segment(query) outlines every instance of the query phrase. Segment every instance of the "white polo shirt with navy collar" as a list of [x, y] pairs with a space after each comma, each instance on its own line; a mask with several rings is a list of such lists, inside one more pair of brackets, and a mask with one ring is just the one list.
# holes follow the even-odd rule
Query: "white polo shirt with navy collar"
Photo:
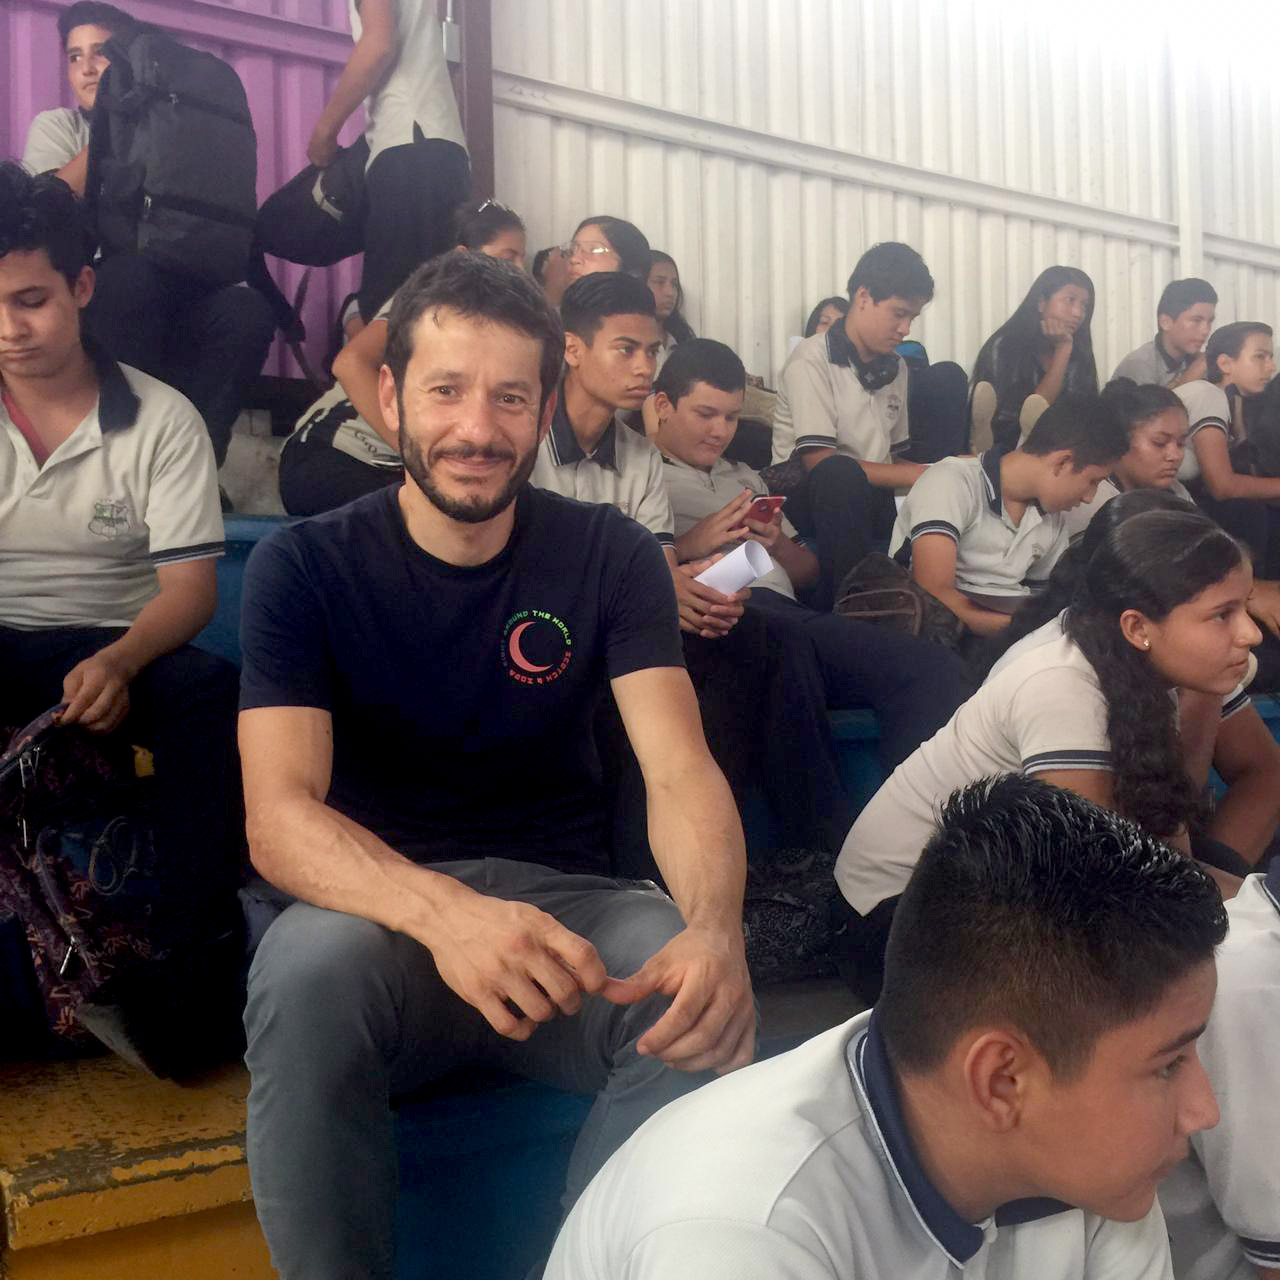
[[862, 810], [846, 838], [836, 862], [835, 879], [846, 900], [864, 917], [881, 902], [903, 892], [925, 845], [935, 832], [942, 807], [954, 791], [987, 777], [1014, 772], [1029, 776], [1060, 770], [1112, 770], [1107, 704], [1091, 662], [1069, 637], [1062, 635], [1030, 648], [989, 679], [955, 712], [950, 721], [899, 765]]
[[1158, 1205], [1136, 1223], [1115, 1223], [1050, 1199], [1016, 1200], [977, 1224], [958, 1214], [931, 1182], [915, 1150], [902, 1112], [896, 1080], [873, 1014], [869, 1011], [780, 1056], [727, 1075], [670, 1104], [645, 1123], [599, 1172], [568, 1215], [544, 1272], [545, 1280], [945, 1280], [963, 1276], [978, 1280], [1170, 1280], [1168, 1245]]
[[772, 444], [774, 465], [786, 461], [796, 452], [811, 448], [829, 448], [860, 461], [883, 463], [894, 461], [909, 448], [908, 369], [906, 362], [898, 357], [898, 371], [892, 381], [874, 391], [867, 391], [860, 378], [858, 355], [841, 322], [798, 343], [783, 367], [773, 421]]
[[[992, 665], [986, 677], [988, 682], [1027, 653], [1046, 644], [1062, 640], [1066, 634], [1066, 622], [1067, 610], [1063, 609], [1060, 613], [1012, 644]], [[1222, 700], [1220, 719], [1226, 721], [1253, 704], [1244, 684], [1238, 684]]]
[[39, 468], [29, 445], [0, 402], [0, 625], [31, 630], [64, 627], [128, 627], [159, 589], [156, 570], [160, 566], [222, 555], [224, 535], [212, 446], [199, 414], [186, 398], [164, 383], [91, 349], [100, 384], [98, 401], [72, 433]]
[[615, 418], [611, 421], [590, 455], [586, 454], [578, 442], [566, 412], [561, 391], [550, 428], [539, 447], [531, 480], [532, 484], [584, 502], [610, 504], [649, 529], [663, 547], [674, 544], [674, 521], [664, 479], [662, 457], [648, 440]]
[[[720, 457], [709, 470], [703, 470], [671, 456], [663, 455], [665, 481], [675, 520], [675, 534], [678, 539], [701, 520], [718, 512], [746, 489], [758, 496], [768, 496], [768, 487], [758, 473], [746, 464]], [[753, 589], [768, 589], [795, 601], [794, 587], [787, 572], [775, 563], [771, 570], [753, 583]], [[797, 532], [784, 514], [782, 518], [780, 536], [795, 539]], [[718, 548], [722, 552], [732, 552], [734, 544]]]
[[1228, 936], [1217, 952], [1218, 989], [1208, 1027], [1198, 1043], [1198, 1053], [1214, 1087], [1221, 1113], [1217, 1127], [1191, 1137], [1192, 1153], [1161, 1185], [1160, 1198], [1168, 1223], [1178, 1280], [1256, 1280], [1255, 1267], [1280, 1270], [1280, 1040], [1280, 861], [1265, 875], [1250, 875], [1226, 906], [1230, 922]]
[[956, 542], [956, 587], [968, 595], [1019, 600], [1044, 583], [1070, 540], [1063, 513], [1043, 513], [1036, 503], [1027, 503], [1019, 523], [1014, 524], [1002, 500], [1000, 462], [1005, 453], [994, 447], [976, 458], [947, 457], [931, 465], [909, 490], [901, 505], [891, 539], [890, 554], [909, 564], [911, 544], [924, 534], [943, 534]]

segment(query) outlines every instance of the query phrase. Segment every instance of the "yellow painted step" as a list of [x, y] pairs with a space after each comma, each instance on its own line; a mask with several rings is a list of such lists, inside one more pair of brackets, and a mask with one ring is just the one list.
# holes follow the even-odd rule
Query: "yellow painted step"
[[[130, 1280], [151, 1276], [143, 1257], [156, 1259], [156, 1276], [271, 1276], [264, 1245], [253, 1218], [244, 1140], [247, 1075], [239, 1064], [218, 1069], [192, 1085], [155, 1080], [113, 1056], [70, 1063], [16, 1065], [0, 1068], [0, 1187], [5, 1239], [3, 1274], [15, 1280], [56, 1276], [114, 1279], [112, 1256], [135, 1257]], [[172, 1269], [173, 1249], [188, 1252], [187, 1265]], [[236, 1269], [226, 1269], [223, 1247], [236, 1257]]]

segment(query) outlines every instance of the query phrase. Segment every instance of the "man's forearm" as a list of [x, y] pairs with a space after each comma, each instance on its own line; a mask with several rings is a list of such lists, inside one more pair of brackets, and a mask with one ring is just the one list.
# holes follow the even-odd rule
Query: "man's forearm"
[[670, 777], [646, 780], [648, 795], [648, 825], [651, 846], [666, 883], [688, 926], [740, 934], [746, 869], [745, 849], [740, 819], [729, 788], [710, 754], [670, 772]]
[[266, 879], [287, 893], [314, 905], [364, 918], [423, 941], [429, 934], [450, 893], [456, 891], [459, 883], [412, 862], [369, 831], [330, 806], [309, 796], [302, 795], [274, 802], [268, 813], [248, 813], [248, 831], [253, 864]]

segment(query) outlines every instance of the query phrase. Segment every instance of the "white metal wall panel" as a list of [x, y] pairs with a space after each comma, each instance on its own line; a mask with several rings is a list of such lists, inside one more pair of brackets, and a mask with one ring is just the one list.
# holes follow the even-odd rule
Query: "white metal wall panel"
[[[1158, 290], [1180, 270], [1186, 207], [1174, 178], [1187, 157], [1174, 146], [1174, 74], [1170, 40], [1185, 39], [1183, 59], [1197, 54], [1195, 17], [1146, 0], [1078, 0], [1065, 23], [1060, 5], [1021, 0], [493, 0], [496, 171], [501, 195], [526, 216], [534, 246], [563, 241], [587, 213], [615, 213], [631, 219], [679, 262], [694, 327], [735, 345], [751, 369], [773, 377], [812, 302], [841, 288], [858, 254], [877, 239], [901, 238], [921, 249], [937, 280], [938, 294], [916, 330], [934, 357], [970, 365], [983, 338], [1007, 316], [1040, 268], [1058, 262], [1082, 266], [1098, 284], [1095, 343], [1102, 372], [1151, 332]], [[1275, 242], [1280, 225], [1271, 197], [1280, 168], [1280, 94], [1266, 77], [1234, 83], [1204, 70], [1194, 83], [1204, 177], [1205, 268], [1221, 275], [1224, 320], [1244, 301], [1274, 310], [1280, 251], [1259, 254], [1255, 241]]]

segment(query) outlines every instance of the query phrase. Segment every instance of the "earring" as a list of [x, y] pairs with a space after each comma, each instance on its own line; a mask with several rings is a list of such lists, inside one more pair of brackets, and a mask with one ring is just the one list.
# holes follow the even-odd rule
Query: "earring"
[[1144, 645], [1143, 643], [1144, 650], [1149, 650], [1151, 646], [1150, 645], [1150, 639], [1144, 639]]

